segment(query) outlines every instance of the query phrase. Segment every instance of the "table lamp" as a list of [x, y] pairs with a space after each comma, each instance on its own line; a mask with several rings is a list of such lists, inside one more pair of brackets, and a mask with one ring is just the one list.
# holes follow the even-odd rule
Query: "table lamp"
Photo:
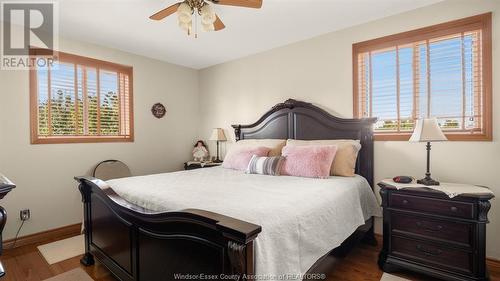
[[228, 140], [227, 139], [222, 128], [214, 128], [212, 131], [212, 132], [211, 136], [209, 140], [218, 142], [217, 143], [217, 153], [216, 160], [213, 161], [216, 163], [220, 163], [222, 162], [219, 157], [219, 142], [224, 141]]
[[439, 185], [439, 182], [431, 178], [430, 167], [430, 158], [431, 142], [446, 141], [448, 140], [442, 131], [435, 117], [430, 119], [425, 119], [417, 120], [416, 124], [415, 129], [409, 141], [412, 142], [427, 142], [426, 148], [427, 152], [427, 170], [424, 178], [417, 181], [417, 183], [429, 186], [435, 185]]

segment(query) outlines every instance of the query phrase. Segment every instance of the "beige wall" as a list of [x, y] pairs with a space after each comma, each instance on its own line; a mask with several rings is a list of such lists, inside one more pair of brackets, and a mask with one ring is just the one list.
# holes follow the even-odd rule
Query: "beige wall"
[[[252, 123], [273, 105], [288, 98], [293, 98], [316, 103], [333, 114], [344, 117], [352, 117], [352, 72], [351, 47], [353, 43], [443, 22], [486, 12], [493, 11], [494, 106], [494, 142], [457, 142], [437, 143], [433, 146], [432, 173], [438, 180], [479, 184], [490, 186], [500, 197], [500, 185], [497, 177], [500, 171], [500, 145], [499, 141], [500, 127], [500, 92], [496, 90], [500, 87], [500, 80], [496, 71], [500, 66], [500, 37], [498, 31], [500, 27], [500, 1], [473, 0], [449, 0], [438, 4], [315, 38], [252, 56], [205, 69], [200, 72], [200, 100], [201, 112], [199, 136], [206, 139], [212, 127], [224, 127], [231, 137], [230, 123]], [[422, 176], [425, 168], [425, 145], [402, 142], [376, 142], [375, 147], [375, 174], [376, 180], [403, 174], [407, 175]], [[493, 201], [488, 228], [488, 255], [500, 259], [500, 203]]]
[[[178, 170], [190, 154], [197, 128], [197, 115], [199, 111], [198, 84], [198, 71], [115, 50], [78, 42], [61, 40], [59, 49], [63, 51], [133, 66], [134, 70], [135, 143], [30, 145], [29, 126], [29, 88], [28, 71], [0, 71], [0, 172], [5, 174], [19, 186], [0, 202], [9, 212], [9, 217], [4, 234], [4, 239], [12, 238], [20, 223], [19, 210], [23, 208], [30, 208], [32, 217], [22, 228], [21, 236], [74, 223], [81, 221], [82, 211], [81, 199], [73, 176], [86, 174], [97, 162], [107, 159], [119, 159], [127, 163], [135, 175]], [[161, 102], [167, 107], [167, 115], [162, 119], [157, 119], [152, 116], [150, 109], [155, 102]]]

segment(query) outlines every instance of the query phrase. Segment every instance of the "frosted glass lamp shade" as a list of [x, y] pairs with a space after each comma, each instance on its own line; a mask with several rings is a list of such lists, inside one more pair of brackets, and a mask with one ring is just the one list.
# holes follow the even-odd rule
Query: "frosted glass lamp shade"
[[183, 22], [179, 22], [179, 27], [186, 32], [190, 32], [192, 24], [191, 20], [190, 22], [185, 23]]
[[206, 25], [215, 23], [216, 17], [215, 12], [212, 7], [211, 5], [205, 4], [201, 9], [200, 14], [201, 12], [201, 19], [202, 23]]
[[210, 137], [209, 140], [214, 141], [226, 141], [227, 139], [222, 128], [214, 128]]
[[183, 24], [189, 24], [190, 26], [190, 22], [192, 21], [192, 11], [191, 7], [187, 4], [185, 3], [181, 3], [183, 4], [180, 4], [177, 10], [178, 21], [180, 25]]
[[192, 9], [188, 4], [184, 2], [185, 3], [180, 4], [177, 10], [178, 15], [184, 14], [188, 14], [191, 15], [192, 13]]
[[439, 126], [438, 122], [434, 117], [429, 119], [423, 119], [417, 120], [416, 126], [414, 131], [409, 141], [412, 142], [428, 142], [447, 141], [446, 137]]
[[214, 31], [215, 29], [214, 25], [212, 24], [205, 24], [203, 23], [202, 25], [203, 31], [207, 32]]

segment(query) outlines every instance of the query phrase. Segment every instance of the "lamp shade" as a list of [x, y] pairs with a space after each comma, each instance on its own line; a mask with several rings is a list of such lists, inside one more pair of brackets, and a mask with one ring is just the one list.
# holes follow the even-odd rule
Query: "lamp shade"
[[212, 24], [204, 24], [203, 22], [202, 27], [205, 32], [215, 31], [213, 30], [215, 30], [215, 26]]
[[201, 18], [202, 23], [206, 25], [213, 24], [216, 20], [216, 16], [215, 12], [212, 7], [208, 4], [206, 4], [201, 8], [200, 12]]
[[414, 131], [409, 141], [412, 142], [428, 142], [447, 141], [446, 137], [442, 131], [436, 119], [434, 117], [429, 119], [423, 119], [417, 120], [416, 126]]
[[191, 29], [192, 23], [192, 9], [186, 2], [182, 2], [184, 3], [180, 4], [177, 10], [178, 22], [180, 28], [189, 33]]
[[216, 141], [226, 141], [227, 139], [222, 128], [214, 128], [212, 131], [212, 133], [209, 140]]

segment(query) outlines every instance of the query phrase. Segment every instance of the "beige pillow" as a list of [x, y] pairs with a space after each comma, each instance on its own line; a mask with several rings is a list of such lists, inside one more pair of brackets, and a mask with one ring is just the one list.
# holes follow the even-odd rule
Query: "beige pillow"
[[230, 146], [229, 150], [236, 148], [243, 147], [265, 147], [270, 148], [270, 151], [268, 156], [272, 157], [273, 156], [281, 156], [281, 152], [282, 148], [286, 145], [286, 140], [284, 139], [244, 139], [246, 140], [241, 140], [235, 143]]
[[293, 146], [316, 145], [337, 145], [337, 151], [330, 171], [330, 175], [337, 176], [342, 176], [351, 177], [355, 175], [355, 171], [357, 156], [359, 151], [361, 147], [359, 140], [309, 140], [311, 141], [287, 139], [287, 145]]

